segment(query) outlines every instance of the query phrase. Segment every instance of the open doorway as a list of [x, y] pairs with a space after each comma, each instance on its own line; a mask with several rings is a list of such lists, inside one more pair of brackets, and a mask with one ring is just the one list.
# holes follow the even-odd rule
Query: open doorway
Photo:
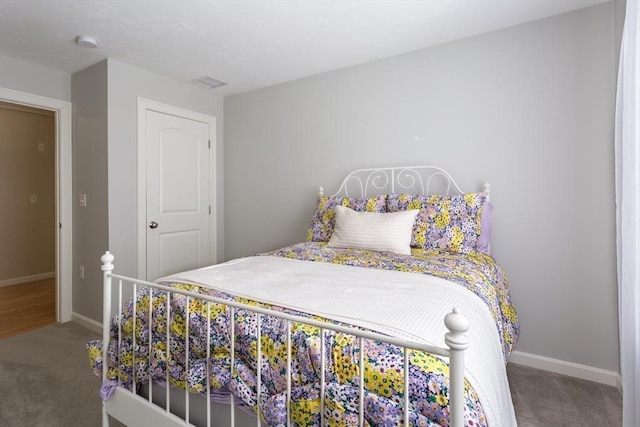
[[0, 338], [42, 327], [56, 322], [56, 174], [56, 117], [53, 111], [0, 101]]
[[[72, 157], [71, 144], [71, 102], [64, 101], [4, 88], [0, 88], [0, 102], [9, 103], [24, 109], [33, 108], [46, 111], [54, 116], [54, 148], [52, 152], [54, 159], [54, 204], [55, 208], [53, 227], [55, 238], [54, 242], [55, 260], [54, 266], [55, 296], [55, 314], [57, 322], [66, 322], [72, 319], [72, 206], [71, 202], [72, 192], [71, 183]], [[29, 191], [27, 200], [31, 203], [33, 193]], [[36, 193], [35, 204], [39, 203]], [[40, 149], [36, 141], [36, 150]]]

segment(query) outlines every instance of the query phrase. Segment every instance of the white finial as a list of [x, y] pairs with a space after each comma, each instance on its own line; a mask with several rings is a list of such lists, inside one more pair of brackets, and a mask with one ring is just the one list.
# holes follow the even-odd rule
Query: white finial
[[324, 190], [322, 186], [320, 186], [319, 189], [318, 195], [321, 196], [325, 195], [324, 194]]
[[469, 341], [465, 334], [468, 330], [470, 325], [466, 317], [461, 314], [458, 308], [453, 308], [452, 312], [445, 316], [445, 325], [450, 332], [445, 334], [445, 341], [449, 348], [456, 350], [463, 350], [469, 347]]
[[452, 312], [445, 316], [445, 326], [452, 332], [462, 333], [466, 332], [469, 328], [470, 324], [466, 317], [461, 314], [460, 315], [460, 311], [457, 307], [453, 307]]
[[109, 251], [106, 251], [101, 258], [102, 265], [101, 269], [104, 271], [109, 270], [113, 270], [114, 267], [112, 263], [113, 263], [114, 257]]

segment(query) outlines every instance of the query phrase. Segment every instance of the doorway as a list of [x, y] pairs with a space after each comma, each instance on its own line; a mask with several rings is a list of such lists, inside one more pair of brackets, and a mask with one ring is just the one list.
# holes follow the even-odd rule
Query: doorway
[[55, 114], [51, 111], [4, 102], [0, 103], [0, 337], [9, 336], [51, 324], [56, 322], [55, 283], [56, 236], [55, 211]]
[[[54, 143], [53, 147], [54, 165], [54, 175], [52, 179], [54, 183], [54, 193], [55, 219], [53, 223], [55, 248], [54, 276], [55, 280], [55, 310], [57, 322], [66, 322], [72, 319], [72, 243], [71, 166], [71, 102], [59, 100], [4, 88], [0, 88], [0, 102], [5, 102], [26, 108], [34, 108], [50, 112], [54, 117]], [[29, 204], [34, 200], [38, 204], [38, 197], [32, 198], [33, 193], [29, 193]], [[36, 150], [40, 147], [36, 141]]]

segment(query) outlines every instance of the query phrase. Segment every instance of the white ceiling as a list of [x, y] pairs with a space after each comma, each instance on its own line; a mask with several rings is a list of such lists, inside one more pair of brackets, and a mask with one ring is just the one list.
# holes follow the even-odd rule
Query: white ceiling
[[[225, 96], [395, 55], [605, 2], [610, 0], [239, 0], [0, 0], [0, 54], [69, 73], [73, 73], [108, 57], [184, 82], [206, 75], [225, 81], [228, 85], [212, 90]], [[99, 46], [94, 49], [81, 48], [74, 43], [77, 35], [90, 35], [98, 40]]]

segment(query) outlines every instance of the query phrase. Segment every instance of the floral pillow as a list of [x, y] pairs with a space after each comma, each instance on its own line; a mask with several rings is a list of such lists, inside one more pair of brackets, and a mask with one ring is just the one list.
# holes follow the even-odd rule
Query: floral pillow
[[328, 242], [333, 232], [335, 225], [335, 207], [339, 205], [347, 207], [359, 212], [365, 212], [382, 213], [386, 212], [387, 202], [386, 204], [387, 195], [380, 195], [363, 198], [354, 198], [335, 196], [320, 195], [317, 199], [317, 208], [313, 216], [311, 227], [308, 232], [307, 241], [320, 242]]
[[[387, 197], [387, 209], [389, 213], [411, 209], [420, 209], [414, 224], [411, 242], [411, 246], [423, 249], [443, 249], [451, 252], [468, 253], [479, 249], [478, 244], [482, 229], [482, 214], [485, 208], [487, 193], [470, 193], [459, 195], [414, 195], [393, 193]], [[481, 249], [485, 249], [483, 245]]]

